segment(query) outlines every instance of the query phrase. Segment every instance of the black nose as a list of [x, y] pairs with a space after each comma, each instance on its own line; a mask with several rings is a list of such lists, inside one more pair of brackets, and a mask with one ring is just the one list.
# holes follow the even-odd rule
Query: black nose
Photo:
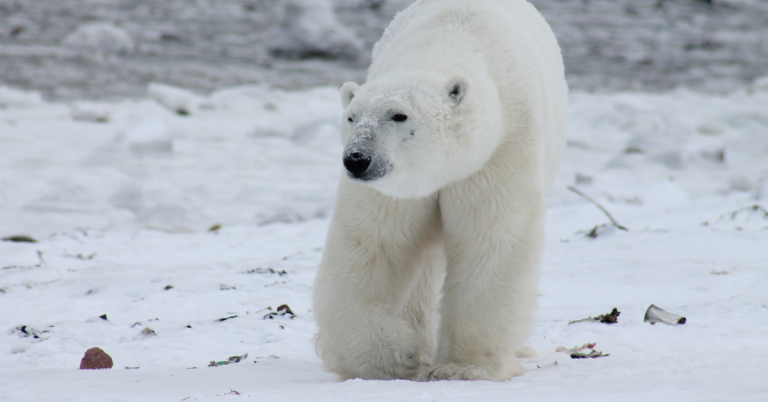
[[367, 170], [371, 163], [371, 158], [368, 156], [360, 152], [353, 152], [346, 155], [343, 162], [345, 167], [354, 177], [358, 178]]

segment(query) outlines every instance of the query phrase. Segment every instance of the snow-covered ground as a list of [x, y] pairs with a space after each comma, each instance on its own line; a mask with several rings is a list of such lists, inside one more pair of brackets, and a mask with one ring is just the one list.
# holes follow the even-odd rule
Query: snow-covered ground
[[[35, 95], [0, 87], [0, 236], [28, 235], [38, 243], [0, 241], [0, 401], [194, 401], [249, 398], [256, 400], [371, 401], [562, 400], [605, 401], [768, 401], [768, 216], [750, 206], [768, 207], [768, 90], [738, 91], [723, 97], [681, 91], [660, 95], [636, 93], [601, 94], [575, 93], [571, 96], [570, 140], [559, 176], [549, 195], [546, 248], [541, 273], [539, 311], [529, 343], [539, 355], [523, 361], [529, 373], [505, 383], [475, 382], [339, 381], [323, 370], [311, 342], [315, 330], [310, 297], [341, 170], [337, 130], [340, 108], [336, 88], [320, 88], [290, 92], [261, 87], [233, 87], [202, 96], [163, 85], [152, 85], [146, 101], [50, 103]], [[115, 360], [112, 370], [78, 370], [84, 351], [98, 345]], [[686, 325], [672, 326], [642, 322], [650, 303], [687, 318]], [[592, 343], [608, 357], [575, 360], [555, 348]], [[618, 324], [580, 323], [568, 325], [569, 321], [610, 312], [615, 306], [621, 313]], [[628, 231], [615, 230], [600, 209], [566, 188], [569, 184], [595, 199]], [[240, 363], [208, 368], [208, 363], [248, 354]], [[297, 315], [263, 318], [284, 303]], [[591, 239], [584, 234], [602, 224]]]

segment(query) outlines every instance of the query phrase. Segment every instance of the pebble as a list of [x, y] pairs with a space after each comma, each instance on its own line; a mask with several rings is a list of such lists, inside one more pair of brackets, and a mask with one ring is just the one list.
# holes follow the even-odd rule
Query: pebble
[[87, 350], [84, 356], [81, 361], [80, 369], [108, 369], [113, 367], [113, 361], [111, 357], [105, 352], [100, 348], [94, 347]]

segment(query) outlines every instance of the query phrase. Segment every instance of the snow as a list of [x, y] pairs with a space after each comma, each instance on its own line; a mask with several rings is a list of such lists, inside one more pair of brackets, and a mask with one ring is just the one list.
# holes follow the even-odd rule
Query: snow
[[[43, 101], [37, 95], [0, 87], [0, 237], [22, 234], [37, 238], [37, 243], [0, 242], [0, 401], [202, 401], [249, 397], [262, 400], [369, 401], [646, 400], [767, 400], [768, 314], [768, 218], [752, 205], [768, 206], [768, 91], [736, 91], [723, 97], [683, 91], [667, 93], [571, 94], [569, 143], [558, 178], [548, 197], [547, 240], [541, 272], [539, 309], [529, 344], [539, 356], [523, 360], [527, 374], [502, 383], [479, 382], [339, 381], [323, 370], [313, 346], [312, 283], [321, 254], [342, 167], [338, 128], [341, 108], [336, 87], [285, 91], [262, 86], [226, 88], [204, 96], [155, 85], [154, 95], [139, 101], [55, 103]], [[84, 352], [95, 345], [105, 350], [116, 362], [112, 370], [78, 370]], [[651, 303], [688, 320], [678, 327], [642, 322]], [[608, 357], [576, 360], [554, 350], [591, 343]], [[567, 322], [610, 312], [615, 306], [621, 312], [617, 325]], [[595, 199], [628, 231], [616, 230], [601, 210], [567, 188], [569, 184]], [[297, 317], [263, 318], [281, 304], [288, 304]], [[207, 368], [209, 362], [249, 353], [243, 362]], [[193, 99], [195, 107], [183, 116], [171, 102]], [[599, 224], [596, 239], [584, 236]]]

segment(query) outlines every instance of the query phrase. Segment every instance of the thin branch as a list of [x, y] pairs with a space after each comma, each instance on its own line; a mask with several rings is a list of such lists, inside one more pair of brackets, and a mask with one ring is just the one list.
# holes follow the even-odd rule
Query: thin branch
[[605, 208], [593, 199], [579, 190], [574, 187], [570, 185], [566, 187], [573, 192], [581, 196], [599, 208], [610, 220], [614, 226], [621, 230], [628, 231], [627, 228], [619, 224]]
[[768, 210], [757, 204], [750, 206], [746, 207], [724, 214], [718, 218], [718, 221], [722, 220], [730, 215], [730, 220], [735, 220], [738, 214], [743, 211], [750, 211], [758, 213], [758, 215], [762, 214], [762, 219], [768, 219]]

